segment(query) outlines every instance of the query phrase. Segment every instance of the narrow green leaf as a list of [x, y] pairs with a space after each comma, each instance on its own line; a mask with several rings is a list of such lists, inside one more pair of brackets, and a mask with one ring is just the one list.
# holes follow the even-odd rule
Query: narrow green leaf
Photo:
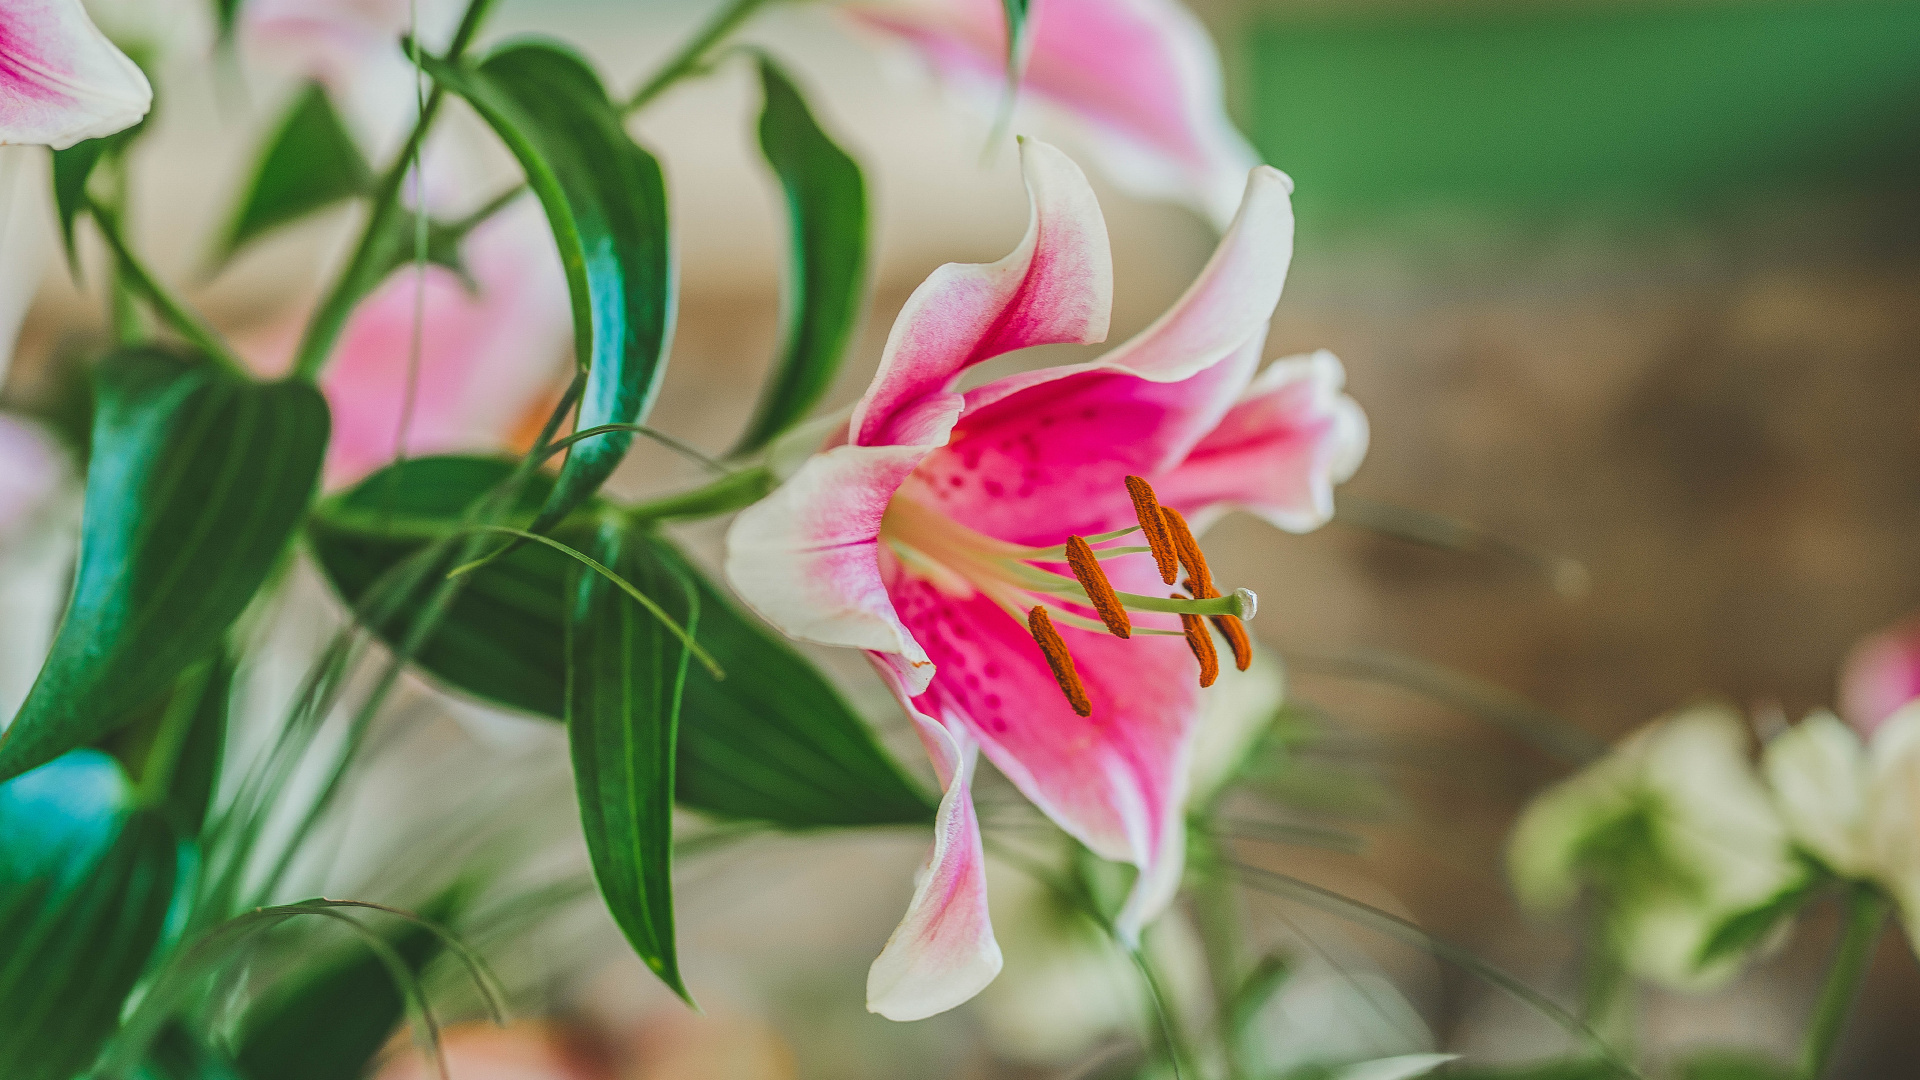
[[[493, 54], [477, 67], [458, 66], [425, 57], [422, 64], [436, 80], [474, 105], [518, 160], [549, 218], [572, 295], [577, 362], [588, 378], [576, 418], [576, 429], [643, 422], [655, 398], [664, 372], [674, 319], [677, 287], [670, 248], [665, 182], [657, 161], [626, 134], [621, 115], [590, 66], [563, 45], [522, 41]], [[592, 495], [623, 459], [634, 438], [631, 432], [616, 432], [571, 446], [548, 503], [530, 529], [543, 532]]]
[[[233, 1054], [237, 1073], [249, 1080], [359, 1080], [405, 1018], [406, 1000], [383, 959], [358, 940], [345, 947], [320, 954], [317, 961], [306, 962], [273, 986], [242, 1016]], [[442, 952], [441, 938], [431, 929], [409, 922], [381, 937], [415, 978]]]
[[117, 762], [103, 753], [83, 749], [0, 785], [0, 942], [0, 1012], [7, 1032], [32, 1034], [31, 1038], [0, 1038], [0, 1075], [10, 1080], [71, 1080], [89, 1065], [114, 1027], [125, 999], [158, 944], [172, 895], [179, 854], [175, 839], [161, 816], [137, 808], [132, 787]]
[[865, 186], [859, 167], [819, 126], [797, 88], [769, 59], [761, 58], [760, 67], [765, 103], [759, 126], [760, 149], [781, 183], [789, 218], [790, 252], [783, 315], [783, 348], [753, 416], [735, 451], [738, 456], [758, 450], [811, 412], [832, 385], [860, 315], [866, 285], [868, 261], [868, 219]]
[[[225, 747], [235, 662], [224, 647], [220, 649], [196, 688], [190, 721], [183, 728], [180, 745], [172, 751], [171, 765], [162, 788], [161, 805], [180, 836], [197, 837], [208, 820]], [[143, 788], [150, 778], [142, 777]]]
[[316, 483], [328, 433], [328, 410], [318, 390], [306, 382], [252, 383], [208, 362], [195, 362], [155, 349], [134, 349], [112, 355], [100, 366], [79, 560], [73, 595], [47, 661], [12, 726], [0, 738], [0, 779], [10, 778], [109, 733], [163, 693], [188, 666], [214, 653], [225, 631], [258, 591], [297, 527]]
[[1806, 874], [1790, 884], [1775, 896], [1726, 918], [1703, 943], [1694, 962], [1695, 969], [1704, 969], [1717, 962], [1757, 948], [1784, 922], [1793, 918], [1834, 879], [1810, 866]]
[[[909, 823], [930, 820], [934, 805], [895, 765], [828, 681], [782, 639], [739, 609], [665, 539], [647, 533], [645, 543], [622, 556], [657, 560], [668, 580], [691, 580], [699, 593], [699, 640], [727, 675], [718, 681], [697, 664], [688, 674], [683, 702], [676, 765], [676, 794], [681, 805], [718, 815], [794, 828]], [[475, 571], [439, 632], [416, 657], [420, 666], [453, 687], [506, 706], [557, 720], [565, 716], [565, 599], [575, 573], [572, 559], [529, 544]], [[354, 489], [320, 503], [308, 527], [312, 547], [329, 577], [349, 602], [355, 602], [388, 568], [459, 526], [460, 512], [509, 475], [513, 464], [492, 458], [420, 458], [379, 472]], [[521, 511], [542, 505], [544, 479], [528, 487]], [[561, 526], [558, 536], [591, 546], [591, 538]], [[407, 506], [407, 514], [382, 519], [382, 506]]]
[[372, 169], [321, 84], [311, 81], [299, 93], [266, 145], [215, 255], [222, 262], [254, 238], [326, 207], [370, 191], [373, 183]]
[[[654, 617], [599, 573], [575, 572], [578, 579], [567, 619], [566, 718], [582, 821], [596, 880], [609, 910], [640, 957], [680, 998], [693, 1003], [679, 970], [674, 929], [671, 874], [675, 763], [681, 706], [692, 652]], [[690, 632], [698, 633], [699, 602], [691, 584], [645, 552], [645, 538], [629, 536], [623, 524], [611, 523], [600, 529], [594, 554], [644, 592], [655, 595]]]
[[1031, 0], [1002, 0], [1006, 45], [1007, 78], [1009, 87], [1017, 88], [1022, 79], [1027, 51], [1028, 27]]
[[79, 269], [75, 238], [75, 222], [86, 205], [86, 187], [96, 166], [105, 154], [115, 136], [109, 136], [82, 141], [52, 154], [52, 187], [63, 241], [69, 264], [77, 277]]

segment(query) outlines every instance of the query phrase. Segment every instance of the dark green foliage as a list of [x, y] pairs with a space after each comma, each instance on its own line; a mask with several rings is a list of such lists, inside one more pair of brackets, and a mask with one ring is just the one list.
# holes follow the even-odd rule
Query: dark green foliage
[[0, 778], [10, 778], [109, 733], [162, 695], [187, 667], [215, 653], [228, 627], [258, 592], [303, 517], [319, 473], [329, 428], [328, 407], [315, 386], [301, 381], [255, 384], [214, 364], [142, 347], [114, 354], [100, 365], [79, 559], [73, 596], [46, 663], [13, 724], [0, 739]]
[[757, 450], [807, 415], [831, 387], [859, 318], [867, 279], [868, 216], [864, 180], [857, 164], [821, 129], [796, 87], [770, 60], [760, 60], [765, 103], [758, 128], [761, 151], [781, 183], [789, 219], [789, 257], [782, 351], [735, 453], [744, 454]]
[[180, 860], [178, 845], [162, 816], [136, 807], [133, 790], [118, 762], [98, 751], [80, 750], [0, 785], [0, 941], [7, 943], [0, 960], [0, 1075], [10, 1080], [71, 1080], [89, 1065], [114, 1027], [124, 1000], [159, 943]]
[[[609, 909], [637, 953], [673, 991], [692, 1002], [679, 971], [674, 930], [671, 871], [675, 760], [680, 713], [691, 653], [665, 625], [602, 575], [577, 566], [577, 580], [566, 622], [566, 718], [582, 820], [596, 880]], [[602, 526], [590, 554], [661, 605], [682, 626], [698, 637], [700, 607], [691, 581], [651, 553], [647, 539], [616, 522]]]
[[[475, 68], [429, 59], [422, 61], [435, 79], [473, 105], [519, 161], [551, 224], [572, 296], [576, 355], [586, 380], [576, 419], [576, 429], [645, 421], [665, 370], [677, 299], [664, 180], [658, 162], [625, 133], [622, 115], [590, 67], [572, 51], [552, 42], [520, 42], [496, 52]], [[544, 532], [591, 496], [624, 458], [634, 435], [623, 431], [577, 443], [569, 450], [549, 502], [531, 529]]]
[[321, 84], [309, 82], [297, 96], [265, 148], [216, 253], [223, 260], [255, 238], [316, 211], [370, 191], [374, 180], [369, 166]]
[[[695, 584], [700, 612], [699, 640], [726, 674], [718, 680], [698, 664], [687, 675], [676, 766], [676, 791], [682, 805], [720, 815], [797, 827], [906, 823], [930, 820], [933, 804], [899, 773], [866, 726], [815, 668], [768, 629], [736, 608], [723, 592], [658, 535], [644, 534], [644, 543], [623, 554], [626, 559], [649, 558]], [[444, 624], [416, 657], [420, 666], [454, 687], [507, 706], [560, 720], [564, 715], [564, 606], [577, 563], [544, 547], [525, 545], [472, 574]], [[349, 602], [357, 602], [384, 571], [456, 527], [460, 512], [511, 473], [510, 462], [478, 458], [423, 458], [384, 471], [318, 507], [309, 531], [314, 550], [329, 576]], [[536, 479], [522, 496], [522, 514], [544, 503], [547, 480]], [[562, 524], [556, 536], [591, 547], [591, 533]], [[408, 506], [406, 515], [383, 514], [382, 506]]]

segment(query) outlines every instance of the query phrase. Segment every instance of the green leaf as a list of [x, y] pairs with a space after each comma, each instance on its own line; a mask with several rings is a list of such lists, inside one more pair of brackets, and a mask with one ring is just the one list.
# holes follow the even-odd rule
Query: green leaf
[[[679, 969], [674, 932], [671, 867], [676, 745], [691, 651], [659, 621], [599, 573], [576, 571], [578, 581], [566, 624], [566, 715], [579, 806], [596, 879], [609, 910], [638, 954], [675, 993], [692, 1004]], [[600, 529], [593, 555], [643, 592], [658, 599], [685, 628], [698, 635], [699, 604], [690, 582], [650, 555], [645, 537], [629, 535], [623, 525], [611, 522]]]
[[1773, 897], [1725, 919], [1704, 942], [1695, 961], [1695, 969], [1704, 969], [1717, 962], [1759, 947], [1783, 922], [1792, 918], [1833, 879], [1810, 865], [1805, 874]]
[[119, 155], [145, 131], [148, 119], [144, 117], [131, 127], [107, 136], [85, 140], [52, 154], [52, 186], [63, 242], [70, 267], [77, 277], [79, 265], [75, 245], [75, 222], [86, 206], [87, 186], [96, 167], [109, 154]]
[[252, 383], [212, 364], [145, 347], [117, 353], [101, 363], [77, 573], [72, 598], [44, 667], [11, 727], [0, 738], [0, 779], [10, 778], [109, 733], [163, 693], [188, 666], [213, 654], [226, 630], [261, 587], [303, 516], [317, 479], [328, 435], [328, 407], [316, 388], [305, 382]]
[[125, 999], [158, 944], [172, 896], [179, 848], [162, 817], [137, 809], [131, 785], [117, 763], [104, 753], [83, 749], [0, 785], [0, 942], [0, 1012], [8, 1032], [32, 1032], [32, 1038], [0, 1038], [0, 1075], [10, 1080], [70, 1080], [89, 1065], [114, 1027]]
[[321, 85], [312, 81], [301, 90], [265, 147], [234, 216], [220, 242], [216, 258], [223, 261], [252, 240], [272, 230], [338, 202], [370, 192], [373, 183], [371, 168]]
[[[326, 953], [275, 983], [242, 1018], [233, 1054], [236, 1071], [247, 1080], [360, 1080], [406, 1016], [404, 994], [381, 957], [357, 940], [346, 947]], [[434, 930], [416, 923], [406, 923], [382, 937], [416, 978], [443, 950], [442, 939]], [[437, 913], [422, 912], [424, 918], [435, 918]]]
[[[681, 805], [715, 814], [796, 828], [924, 822], [932, 817], [933, 803], [901, 774], [862, 721], [816, 669], [775, 634], [741, 611], [666, 540], [648, 533], [645, 545], [622, 556], [658, 560], [669, 578], [692, 581], [699, 595], [699, 640], [727, 675], [718, 681], [697, 664], [687, 675], [676, 762], [676, 793]], [[508, 707], [556, 719], [565, 715], [564, 621], [576, 564], [564, 556], [529, 544], [475, 571], [440, 630], [417, 656], [419, 665], [451, 686]], [[461, 511], [507, 477], [513, 464], [495, 459], [445, 457], [417, 459], [391, 467], [319, 505], [308, 528], [313, 550], [334, 584], [349, 602], [356, 602], [384, 571], [457, 526]], [[543, 504], [542, 477], [523, 492], [522, 513]], [[591, 546], [591, 540], [562, 525], [559, 535]], [[382, 511], [404, 505], [405, 514]]]
[[168, 751], [170, 765], [166, 775], [142, 776], [142, 791], [158, 789], [160, 805], [180, 836], [197, 837], [208, 819], [226, 743], [228, 717], [235, 667], [234, 660], [223, 646], [192, 686], [191, 716], [180, 730], [180, 745]]
[[868, 269], [868, 216], [864, 180], [857, 164], [821, 130], [795, 85], [765, 57], [759, 62], [765, 100], [759, 127], [760, 149], [782, 184], [789, 220], [790, 247], [782, 352], [735, 454], [746, 454], [758, 450], [808, 414], [831, 387], [860, 316]]
[[[423, 57], [423, 65], [438, 82], [465, 98], [493, 128], [520, 163], [550, 222], [572, 297], [577, 361], [586, 378], [575, 429], [642, 422], [653, 404], [664, 372], [675, 312], [677, 286], [671, 257], [665, 184], [658, 162], [626, 134], [621, 114], [588, 64], [562, 45], [524, 41], [495, 53], [475, 68]], [[622, 431], [571, 446], [546, 507], [530, 528], [545, 531], [593, 494], [623, 459], [634, 437]]]

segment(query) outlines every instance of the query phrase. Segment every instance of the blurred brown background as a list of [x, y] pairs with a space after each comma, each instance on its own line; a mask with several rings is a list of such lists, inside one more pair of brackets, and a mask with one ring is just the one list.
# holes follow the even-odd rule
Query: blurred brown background
[[[1579, 560], [1591, 588], [1573, 598], [1512, 557], [1436, 551], [1339, 523], [1303, 538], [1232, 518], [1208, 540], [1220, 575], [1261, 593], [1260, 638], [1285, 650], [1383, 646], [1449, 665], [1521, 693], [1596, 736], [1611, 739], [1702, 694], [1727, 697], [1766, 720], [1832, 702], [1838, 661], [1855, 639], [1920, 606], [1920, 215], [1910, 169], [1920, 64], [1914, 17], [1886, 4], [1410, 4], [1218, 0], [1198, 6], [1222, 39], [1235, 110], [1274, 163], [1296, 175], [1302, 233], [1268, 356], [1329, 347], [1341, 357], [1374, 431], [1368, 460], [1346, 493], [1468, 521], [1529, 551]], [[1562, 770], [1552, 760], [1476, 718], [1400, 690], [1303, 671], [1294, 692], [1393, 751], [1377, 765], [1404, 793], [1361, 857], [1250, 847], [1253, 856], [1398, 910], [1563, 997], [1575, 990], [1575, 945], [1517, 913], [1499, 870], [1504, 833], [1522, 800]], [[751, 33], [809, 76], [821, 112], [868, 167], [879, 205], [878, 279], [865, 336], [836, 387], [837, 402], [859, 393], [903, 298], [939, 262], [997, 259], [1025, 224], [1011, 155], [982, 156], [985, 125], [944, 108], [936, 93], [855, 47], [813, 11], [776, 9]], [[712, 450], [730, 442], [774, 345], [780, 229], [748, 140], [753, 94], [741, 69], [677, 90], [638, 124], [666, 159], [681, 227], [685, 295], [659, 426]], [[146, 156], [139, 223], [166, 268], [183, 275], [253, 150], [232, 131], [266, 123], [274, 93], [235, 111], [208, 79], [184, 71]], [[1647, 1043], [1792, 1048], [1832, 937], [1824, 911], [1778, 956], [1720, 997], [1648, 1001]], [[1118, 269], [1114, 340], [1143, 326], [1176, 297], [1212, 247], [1208, 228], [1185, 211], [1133, 202], [1102, 186]], [[1560, 1045], [1551, 1030], [1470, 977], [1355, 934], [1408, 990], [1447, 1049], [1520, 1059]], [[502, 24], [542, 25], [583, 44], [623, 80], [645, 71], [700, 17], [705, 4], [508, 3]], [[1843, 1054], [1845, 1076], [1900, 1076], [1920, 1060], [1920, 970], [1900, 934], [1887, 935]], [[201, 297], [230, 327], [265, 321], [318, 281], [343, 224], [336, 218], [248, 256]], [[22, 356], [50, 353], [92, 314], [55, 279], [29, 322]], [[685, 480], [666, 457], [639, 456], [619, 481], [634, 494]], [[1810, 131], [1847, 136], [1806, 151]], [[25, 359], [14, 392], [34, 393]], [[888, 1038], [880, 1021], [847, 1029]]]

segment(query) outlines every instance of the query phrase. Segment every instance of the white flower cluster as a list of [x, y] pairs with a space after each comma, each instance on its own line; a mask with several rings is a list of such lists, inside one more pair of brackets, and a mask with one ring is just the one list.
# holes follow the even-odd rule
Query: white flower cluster
[[1601, 760], [1539, 796], [1522, 816], [1511, 838], [1508, 867], [1523, 904], [1540, 911], [1565, 910], [1586, 887], [1596, 896], [1609, 943], [1628, 968], [1643, 978], [1676, 988], [1703, 989], [1727, 980], [1744, 958], [1780, 939], [1792, 915], [1824, 885], [1837, 881], [1869, 885], [1898, 903], [1912, 941], [1920, 937], [1920, 723], [1920, 700], [1882, 722], [1866, 742], [1830, 711], [1818, 711], [1766, 743], [1756, 769], [1743, 719], [1728, 707], [1703, 704], [1666, 717], [1632, 735]]

